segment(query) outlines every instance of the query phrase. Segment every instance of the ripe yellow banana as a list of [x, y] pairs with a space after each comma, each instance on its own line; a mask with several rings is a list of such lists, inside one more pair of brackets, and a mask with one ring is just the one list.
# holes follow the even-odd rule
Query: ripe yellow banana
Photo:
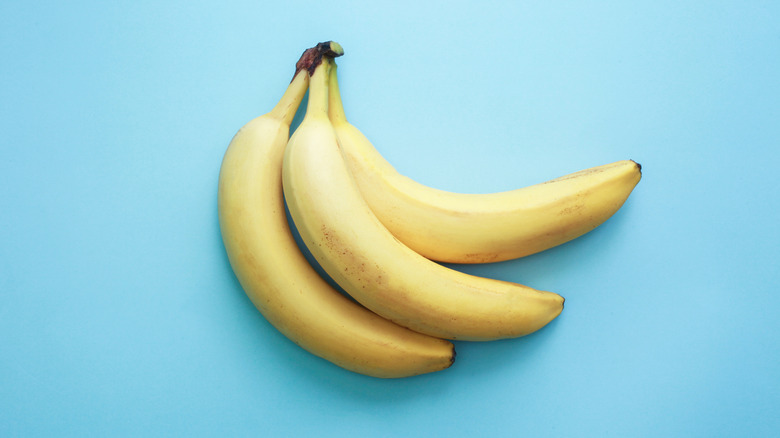
[[379, 221], [365, 201], [341, 154], [333, 127], [328, 117], [328, 84], [330, 59], [316, 68], [311, 78], [307, 111], [303, 121], [291, 137], [284, 156], [283, 175], [284, 194], [293, 219], [304, 242], [325, 271], [355, 299], [378, 314], [415, 331], [442, 338], [480, 341], [521, 336], [538, 330], [561, 313], [564, 300], [559, 295], [508, 282], [472, 276], [443, 266], [423, 257], [397, 240]]
[[346, 120], [339, 91], [335, 64], [330, 74], [329, 115], [342, 151], [365, 200], [382, 223], [402, 242], [425, 257], [442, 262], [459, 263], [478, 263], [502, 261], [533, 254], [569, 241], [594, 229], [614, 214], [624, 203], [641, 178], [641, 166], [634, 161], [625, 160], [584, 170], [539, 184], [515, 190], [488, 194], [466, 194], [449, 192], [428, 187], [400, 174], [390, 163], [386, 161], [363, 134]]
[[224, 156], [219, 178], [219, 220], [224, 243], [232, 267], [244, 290], [266, 319], [291, 340], [310, 352], [354, 372], [384, 378], [409, 376], [441, 370], [450, 366], [454, 359], [453, 345], [447, 341], [420, 334], [399, 326], [361, 307], [329, 286], [314, 270], [299, 250], [287, 223], [282, 194], [282, 161], [291, 123], [309, 83], [309, 70], [323, 54], [337, 56], [342, 52], [337, 44], [324, 43], [304, 52], [293, 80], [280, 101], [272, 111], [249, 122], [233, 138]]

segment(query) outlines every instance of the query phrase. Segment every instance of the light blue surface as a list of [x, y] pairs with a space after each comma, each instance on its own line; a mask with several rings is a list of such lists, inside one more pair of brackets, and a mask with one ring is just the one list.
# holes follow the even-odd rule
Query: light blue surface
[[[0, 436], [356, 436], [540, 437], [777, 436], [780, 432], [779, 214], [780, 118], [780, 2], [391, 2], [381, 6], [370, 2], [13, 2], [0, 4], [0, 292]], [[623, 209], [599, 229], [571, 243], [522, 260], [459, 269], [559, 292], [567, 298], [565, 312], [544, 330], [525, 338], [492, 343], [457, 343], [458, 361], [449, 371], [389, 382], [346, 372], [297, 348], [268, 324], [245, 297], [227, 263], [216, 217], [216, 184], [222, 153], [239, 126], [274, 106], [293, 73], [293, 66], [303, 49], [330, 38], [345, 47], [339, 70], [347, 115], [403, 173], [432, 186], [469, 193], [512, 189], [611, 161], [631, 158], [643, 164], [644, 177]]]

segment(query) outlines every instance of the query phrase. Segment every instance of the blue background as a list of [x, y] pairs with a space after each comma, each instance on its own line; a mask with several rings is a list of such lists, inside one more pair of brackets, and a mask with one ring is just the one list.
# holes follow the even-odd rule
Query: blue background
[[[768, 1], [528, 2], [239, 2], [74, 2], [17, 1], [0, 4], [0, 239], [0, 436], [599, 436], [767, 436], [780, 434], [780, 295], [777, 172], [780, 160], [780, 3]], [[248, 120], [271, 109], [285, 89], [301, 51], [325, 39], [339, 41], [347, 52], [338, 62], [347, 116], [400, 171], [425, 184], [454, 191], [481, 192], [514, 189], [602, 163], [631, 158], [643, 164], [644, 177], [624, 207], [601, 228], [568, 244], [519, 260], [457, 269], [556, 291], [567, 297], [565, 313], [541, 331], [525, 338], [491, 343], [457, 343], [458, 362], [445, 372], [400, 380], [380, 380], [349, 373], [297, 348], [264, 320], [242, 292], [227, 262], [216, 219], [216, 188], [220, 160], [233, 133]]]

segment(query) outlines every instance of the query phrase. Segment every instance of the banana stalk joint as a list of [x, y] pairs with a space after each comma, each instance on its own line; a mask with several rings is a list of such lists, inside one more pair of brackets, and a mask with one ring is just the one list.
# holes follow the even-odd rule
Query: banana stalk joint
[[336, 42], [330, 41], [320, 43], [315, 46], [304, 51], [296, 65], [295, 77], [302, 69], [308, 71], [309, 75], [312, 76], [317, 66], [321, 64], [323, 56], [331, 58], [335, 58], [343, 55], [344, 53], [343, 48]]

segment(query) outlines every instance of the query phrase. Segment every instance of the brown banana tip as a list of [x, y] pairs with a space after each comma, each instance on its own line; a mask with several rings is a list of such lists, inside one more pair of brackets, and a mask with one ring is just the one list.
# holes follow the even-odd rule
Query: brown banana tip
[[305, 50], [296, 64], [296, 68], [295, 72], [294, 77], [297, 76], [300, 71], [305, 70], [311, 74], [314, 68], [321, 60], [321, 55], [319, 50], [317, 46], [310, 48]]
[[452, 354], [450, 360], [449, 367], [453, 365], [456, 359], [457, 353], [453, 344], [452, 349]]
[[328, 41], [326, 42], [322, 42], [311, 48], [305, 50], [296, 64], [296, 70], [293, 77], [297, 76], [300, 71], [305, 70], [311, 75], [313, 75], [314, 71], [322, 62], [323, 56], [333, 58], [341, 56], [344, 54], [343, 48], [337, 43], [333, 41]]
[[642, 165], [639, 163], [633, 160], [630, 161], [634, 162], [638, 169], [641, 174], [642, 171]]
[[342, 56], [344, 53], [342, 46], [338, 43], [334, 41], [329, 41], [327, 42], [320, 43], [316, 46], [319, 47], [323, 55], [333, 58]]

